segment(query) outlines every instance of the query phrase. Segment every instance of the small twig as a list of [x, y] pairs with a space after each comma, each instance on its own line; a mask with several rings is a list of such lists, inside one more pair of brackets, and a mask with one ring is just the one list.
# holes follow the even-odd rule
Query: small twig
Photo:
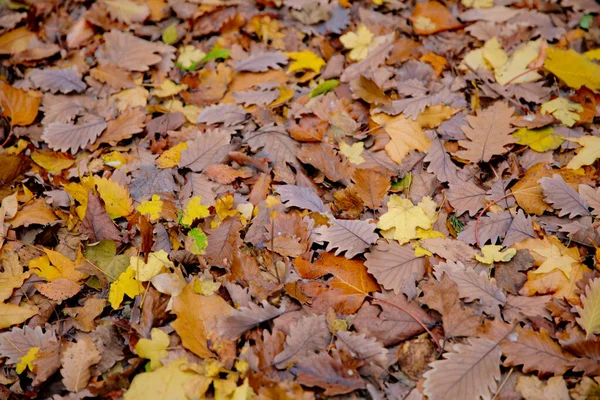
[[506, 383], [510, 377], [513, 371], [514, 371], [514, 367], [512, 367], [509, 371], [506, 377], [501, 384], [495, 394], [492, 400], [495, 400], [498, 396], [501, 390]]
[[402, 311], [408, 315], [413, 319], [430, 335], [432, 339], [438, 347], [439, 350], [441, 351], [443, 348], [440, 343], [427, 326], [416, 316], [412, 312], [405, 308], [401, 306], [386, 300], [372, 296], [368, 294], [366, 296], [370, 298], [378, 301], [390, 306], [398, 309]]
[[542, 67], [539, 67], [535, 68], [529, 69], [519, 74], [511, 79], [505, 84], [503, 85], [508, 85], [510, 84], [519, 78], [531, 72], [534, 72], [539, 70], [543, 68]]

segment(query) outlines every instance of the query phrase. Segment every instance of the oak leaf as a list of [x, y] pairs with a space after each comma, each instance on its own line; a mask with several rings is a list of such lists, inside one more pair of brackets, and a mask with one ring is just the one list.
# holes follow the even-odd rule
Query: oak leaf
[[582, 294], [581, 299], [582, 307], [576, 306], [576, 309], [580, 317], [577, 318], [577, 322], [586, 330], [586, 339], [592, 335], [600, 333], [600, 279], [596, 278], [590, 282], [588, 286], [585, 289], [585, 294]]
[[390, 185], [390, 176], [385, 170], [371, 169], [356, 169], [352, 178], [355, 184], [355, 188], [357, 193], [363, 201], [366, 207], [373, 209], [379, 208], [382, 204], [383, 200], [389, 189]]
[[461, 25], [457, 19], [449, 11], [444, 5], [436, 1], [430, 1], [417, 4], [414, 8], [410, 19], [413, 25], [413, 28], [416, 34], [421, 35], [430, 35], [439, 32], [459, 28]]
[[187, 142], [187, 148], [182, 149], [180, 158], [178, 164], [179, 168], [188, 168], [195, 172], [200, 172], [209, 166], [220, 162], [224, 160], [230, 150], [229, 145], [231, 138], [231, 134], [227, 131], [218, 129], [209, 130], [203, 134], [198, 133], [196, 139]]
[[0, 303], [0, 329], [4, 329], [9, 327], [13, 325], [19, 324], [25, 321], [38, 313], [38, 308], [34, 306], [30, 306], [26, 308], [15, 304], [9, 303]]
[[562, 217], [566, 215], [571, 219], [578, 216], [586, 216], [592, 214], [588, 211], [589, 206], [583, 197], [577, 193], [574, 189], [569, 186], [560, 175], [554, 174], [551, 178], [545, 177], [540, 179], [539, 182], [543, 190], [545, 196], [544, 201], [553, 205], [553, 207], [560, 210], [559, 217]]
[[150, 66], [160, 63], [163, 59], [161, 55], [157, 54], [161, 52], [161, 47], [155, 43], [144, 40], [137, 37], [130, 33], [126, 33], [117, 30], [113, 30], [104, 34], [104, 38], [105, 42], [102, 51], [100, 55], [100, 59], [119, 67], [132, 71], [148, 71]]
[[68, 391], [78, 392], [86, 388], [89, 380], [91, 376], [90, 367], [101, 360], [101, 355], [93, 342], [91, 337], [86, 335], [79, 338], [77, 342], [68, 344], [61, 354], [61, 361], [62, 367], [60, 372], [63, 378], [62, 381]]
[[377, 114], [372, 117], [373, 121], [381, 125], [383, 129], [387, 132], [391, 140], [385, 147], [386, 152], [396, 163], [400, 163], [411, 150], [427, 151], [431, 145], [431, 141], [427, 137], [418, 123], [406, 117], [401, 114], [397, 116], [393, 117], [383, 114]]
[[118, 229], [112, 220], [108, 215], [104, 205], [99, 196], [90, 190], [88, 194], [88, 198], [86, 212], [79, 232], [88, 234], [89, 239], [94, 242], [98, 242], [104, 240], [112, 240], [120, 243], [123, 240]]
[[315, 315], [311, 315], [298, 320], [295, 327], [287, 337], [285, 343], [284, 350], [275, 356], [273, 362], [276, 367], [283, 370], [301, 359], [307, 357], [312, 353], [325, 347], [329, 343], [331, 336], [324, 316]]
[[507, 152], [506, 146], [517, 141], [510, 133], [512, 132], [510, 125], [510, 120], [514, 112], [514, 109], [501, 102], [497, 102], [486, 109], [481, 111], [477, 116], [468, 116], [467, 120], [470, 126], [463, 126], [462, 129], [469, 140], [460, 140], [459, 145], [467, 150], [456, 151], [457, 156], [473, 162], [487, 162], [495, 155], [500, 155]]
[[330, 211], [325, 205], [319, 196], [311, 188], [292, 185], [279, 185], [273, 187], [280, 195], [282, 203], [287, 207], [296, 207], [315, 212], [325, 213]]
[[288, 62], [288, 57], [282, 53], [277, 51], [270, 52], [252, 52], [248, 58], [238, 61], [236, 64], [235, 70], [241, 72], [264, 72], [269, 69], [273, 69], [277, 70], [281, 68], [280, 64], [284, 64]]
[[345, 257], [350, 259], [369, 248], [372, 244], [376, 242], [379, 236], [375, 233], [376, 225], [365, 221], [355, 220], [341, 220], [330, 218], [331, 226], [321, 226], [315, 229], [316, 237], [316, 241], [324, 242], [328, 242], [326, 251], [330, 251], [336, 248], [335, 256], [345, 251]]

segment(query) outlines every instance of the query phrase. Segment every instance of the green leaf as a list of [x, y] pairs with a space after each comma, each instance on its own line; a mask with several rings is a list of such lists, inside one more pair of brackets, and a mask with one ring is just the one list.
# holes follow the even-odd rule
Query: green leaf
[[582, 18], [579, 25], [580, 25], [580, 28], [587, 30], [589, 29], [590, 25], [594, 18], [595, 17], [591, 14], [587, 14], [582, 17]]
[[116, 245], [114, 241], [108, 240], [104, 240], [93, 246], [87, 246], [84, 253], [85, 257], [103, 272], [104, 272], [108, 281], [113, 282], [118, 279], [121, 274], [126, 270], [129, 264], [129, 257], [126, 255], [116, 255]]
[[178, 38], [177, 29], [177, 24], [174, 23], [169, 26], [163, 31], [162, 38], [163, 42], [167, 44], [172, 44], [176, 42]]
[[231, 50], [227, 49], [213, 49], [202, 58], [201, 62], [205, 63], [212, 60], [218, 59], [222, 59], [224, 60], [228, 58], [231, 52]]
[[188, 232], [188, 236], [192, 239], [193, 247], [189, 250], [194, 254], [199, 255], [204, 253], [204, 249], [206, 248], [208, 244], [207, 235], [199, 228], [193, 228]]
[[309, 97], [312, 98], [322, 94], [324, 94], [331, 91], [336, 88], [339, 84], [340, 83], [338, 80], [332, 79], [331, 80], [327, 80], [322, 83], [314, 89], [309, 93]]

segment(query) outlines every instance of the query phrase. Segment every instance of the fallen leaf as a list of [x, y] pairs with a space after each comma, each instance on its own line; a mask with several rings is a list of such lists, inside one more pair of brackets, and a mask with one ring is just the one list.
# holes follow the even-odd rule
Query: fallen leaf
[[576, 309], [580, 316], [576, 321], [586, 330], [586, 339], [590, 337], [590, 335], [598, 334], [600, 331], [600, 279], [595, 279], [585, 288], [585, 294], [582, 294], [581, 299], [582, 307], [577, 306]]
[[32, 96], [30, 93], [18, 88], [15, 88], [4, 82], [0, 82], [0, 104], [3, 109], [2, 115], [10, 118], [11, 125], [26, 126], [33, 123], [37, 116], [41, 97]]
[[385, 146], [385, 150], [392, 160], [399, 164], [408, 154], [411, 150], [417, 150], [425, 152], [429, 149], [431, 142], [422, 130], [420, 125], [416, 122], [406, 117], [401, 114], [397, 116], [393, 117], [383, 114], [378, 114], [372, 117], [374, 122], [378, 123], [387, 132], [391, 139], [389, 143]]

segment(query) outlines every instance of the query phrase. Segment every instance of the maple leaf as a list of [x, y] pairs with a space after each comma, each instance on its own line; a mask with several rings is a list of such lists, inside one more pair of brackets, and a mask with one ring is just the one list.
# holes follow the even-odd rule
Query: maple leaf
[[544, 61], [544, 68], [551, 72], [568, 85], [573, 88], [578, 89], [583, 85], [595, 91], [600, 89], [600, 80], [599, 76], [600, 70], [600, 66], [590, 60], [583, 55], [578, 53], [573, 49], [564, 50], [553, 47], [549, 47], [546, 51], [546, 57]]
[[33, 123], [37, 115], [41, 97], [35, 97], [19, 88], [15, 88], [4, 82], [0, 82], [0, 104], [3, 110], [1, 114], [11, 119], [11, 125], [25, 126]]
[[589, 207], [585, 199], [569, 186], [560, 175], [554, 174], [551, 178], [545, 177], [540, 179], [540, 184], [543, 190], [545, 196], [544, 201], [554, 206], [555, 208], [560, 209], [559, 217], [567, 215], [572, 219], [577, 216], [587, 215], [591, 215], [588, 209]]
[[444, 354], [444, 360], [435, 361], [429, 365], [433, 368], [425, 373], [424, 393], [431, 399], [464, 398], [482, 398], [487, 399], [491, 398], [491, 393], [495, 393], [501, 375], [499, 366], [501, 353], [497, 343], [487, 339], [476, 338], [469, 340], [467, 344], [454, 344], [452, 352]]
[[492, 264], [495, 262], [506, 262], [510, 261], [518, 251], [512, 247], [501, 252], [502, 246], [490, 245], [485, 245], [481, 249], [483, 256], [475, 255], [475, 258], [480, 262], [484, 264]]
[[28, 367], [31, 372], [34, 368], [32, 363], [35, 359], [37, 354], [40, 349], [37, 347], [31, 347], [28, 351], [24, 356], [20, 358], [20, 361], [16, 365], [16, 370], [17, 374], [22, 374], [20, 373], [24, 372]]
[[423, 275], [425, 266], [425, 258], [416, 256], [413, 248], [409, 245], [400, 245], [394, 242], [388, 242], [384, 240], [380, 240], [375, 247], [373, 247], [369, 253], [365, 254], [365, 265], [370, 273], [374, 276], [379, 284], [388, 290], [392, 290], [396, 293], [405, 293], [409, 298], [414, 298], [416, 294], [416, 290], [415, 281]]
[[378, 228], [385, 230], [394, 228], [393, 238], [397, 240], [401, 244], [407, 243], [409, 240], [417, 237], [417, 228], [430, 229], [432, 225], [432, 221], [420, 204], [416, 206], [409, 200], [393, 194], [388, 202], [388, 212], [381, 216], [380, 220], [377, 225]]
[[133, 298], [143, 292], [143, 287], [141, 283], [135, 279], [136, 270], [130, 267], [125, 272], [121, 273], [117, 280], [111, 284], [108, 300], [114, 310], [115, 309], [119, 308], [122, 301], [125, 295], [131, 298]]
[[318, 74], [320, 73], [322, 67], [326, 65], [325, 61], [314, 53], [309, 50], [306, 50], [298, 52], [288, 52], [283, 54], [293, 60], [294, 60], [288, 68], [288, 72], [292, 72], [305, 69], [309, 69], [313, 71]]
[[585, 165], [592, 165], [600, 156], [600, 138], [595, 136], [581, 136], [583, 137], [569, 139], [569, 140], [577, 143], [583, 148], [580, 148], [575, 156], [571, 159], [567, 165], [567, 168], [576, 170]]
[[580, 316], [577, 318], [577, 322], [586, 330], [586, 339], [592, 335], [600, 333], [600, 279], [596, 278], [587, 285], [585, 289], [585, 293], [581, 295], [581, 300], [582, 306], [576, 306], [575, 308]]
[[363, 221], [341, 220], [330, 218], [331, 226], [321, 226], [315, 229], [316, 236], [316, 240], [320, 242], [328, 242], [326, 251], [330, 251], [336, 248], [335, 256], [339, 255], [341, 252], [345, 252], [345, 257], [350, 259], [369, 248], [371, 244], [375, 243], [379, 236], [375, 233], [376, 225]]
[[[123, 398], [126, 400], [134, 400], [144, 398], [168, 398], [174, 400], [184, 400], [188, 399], [186, 387], [192, 384], [198, 384], [198, 378], [202, 377], [191, 370], [185, 368], [188, 362], [185, 357], [173, 361], [168, 364], [153, 371], [139, 374], [135, 376], [128, 390], [124, 393]], [[207, 386], [211, 383], [209, 379]]]
[[346, 49], [350, 49], [348, 56], [351, 60], [360, 61], [366, 58], [369, 52], [369, 47], [373, 39], [373, 35], [366, 26], [361, 24], [357, 29], [356, 32], [349, 32], [341, 36], [340, 37], [340, 41]]
[[580, 104], [572, 102], [564, 98], [556, 98], [556, 99], [543, 103], [540, 109], [542, 113], [550, 114], [567, 126], [571, 127], [580, 120], [580, 115], [579, 113], [583, 111], [583, 107]]
[[135, 348], [136, 353], [141, 357], [150, 359], [150, 372], [162, 366], [161, 359], [168, 357], [167, 347], [169, 346], [170, 340], [168, 335], [159, 329], [153, 328], [151, 332], [151, 339], [142, 338], [136, 343]]
[[432, 143], [422, 130], [418, 123], [401, 115], [393, 117], [383, 114], [378, 114], [372, 117], [373, 121], [381, 125], [388, 134], [391, 140], [385, 147], [386, 152], [395, 162], [400, 163], [411, 150], [427, 151]]
[[496, 102], [493, 105], [482, 111], [476, 116], [468, 116], [467, 120], [470, 126], [465, 126], [461, 128], [469, 140], [459, 140], [459, 145], [467, 150], [456, 151], [457, 156], [473, 162], [487, 162], [495, 155], [500, 155], [507, 152], [506, 146], [517, 141], [511, 134], [510, 121], [514, 109], [501, 102]]

